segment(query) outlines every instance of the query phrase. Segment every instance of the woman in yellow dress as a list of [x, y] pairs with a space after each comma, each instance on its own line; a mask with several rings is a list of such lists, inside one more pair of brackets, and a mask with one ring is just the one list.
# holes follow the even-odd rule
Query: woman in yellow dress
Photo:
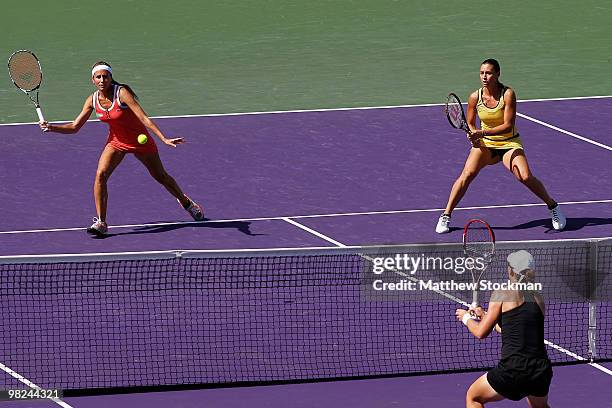
[[[543, 184], [531, 173], [519, 134], [515, 126], [516, 110], [516, 96], [513, 90], [499, 82], [500, 70], [499, 63], [493, 59], [487, 59], [480, 65], [480, 77], [483, 87], [472, 93], [468, 99], [467, 120], [470, 131], [468, 135], [473, 145], [460, 175], [453, 184], [444, 213], [440, 216], [436, 228], [436, 233], [445, 233], [450, 231], [449, 226], [452, 212], [466, 192], [470, 183], [485, 166], [502, 162], [506, 168], [548, 206], [552, 221], [552, 225], [555, 230], [561, 230], [565, 227], [566, 221], [556, 201], [550, 197]], [[481, 123], [481, 129], [476, 128], [476, 114], [479, 118]]]

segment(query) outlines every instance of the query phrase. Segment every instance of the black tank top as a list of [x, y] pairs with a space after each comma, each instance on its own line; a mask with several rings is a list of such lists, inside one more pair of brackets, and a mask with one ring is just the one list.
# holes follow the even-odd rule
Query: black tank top
[[502, 330], [502, 345], [501, 358], [504, 359], [515, 356], [526, 358], [547, 358], [547, 354], [544, 342], [544, 316], [538, 304], [531, 293], [524, 292], [525, 301], [522, 305], [501, 314], [500, 323]]

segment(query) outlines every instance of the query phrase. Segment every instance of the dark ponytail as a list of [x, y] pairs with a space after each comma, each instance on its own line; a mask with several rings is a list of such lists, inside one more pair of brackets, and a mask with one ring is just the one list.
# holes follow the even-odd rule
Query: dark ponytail
[[[133, 96], [135, 99], [139, 99], [135, 93], [132, 88], [129, 85], [116, 81], [113, 77], [111, 72], [111, 76], [112, 84], [114, 85], [118, 85], [124, 88], [130, 92]], [[110, 67], [111, 67], [111, 65], [105, 61], [99, 61], [94, 64], [93, 63], [92, 69], [98, 65], [106, 65]]]

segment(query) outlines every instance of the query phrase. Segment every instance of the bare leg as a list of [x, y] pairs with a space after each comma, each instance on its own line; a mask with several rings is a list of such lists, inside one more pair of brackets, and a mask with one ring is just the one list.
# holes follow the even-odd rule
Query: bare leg
[[100, 156], [94, 182], [94, 196], [97, 214], [101, 222], [106, 222], [108, 195], [107, 182], [113, 172], [123, 159], [126, 153], [119, 151], [108, 145], [104, 149]]
[[470, 386], [466, 395], [466, 408], [481, 408], [485, 406], [485, 403], [503, 400], [504, 398], [495, 391], [488, 382], [487, 378], [487, 374], [483, 374]]
[[143, 163], [153, 178], [165, 187], [169, 193], [176, 197], [185, 208], [190, 204], [190, 200], [183, 192], [176, 182], [165, 170], [158, 154], [156, 153], [151, 153], [149, 154], [136, 154], [137, 159]]
[[484, 166], [497, 162], [492, 156], [488, 148], [472, 148], [467, 158], [463, 169], [460, 175], [453, 184], [444, 213], [450, 215], [462, 198], [467, 190], [470, 184]]
[[503, 163], [506, 168], [511, 171], [518, 181], [519, 181], [527, 187], [538, 197], [547, 204], [549, 208], [555, 207], [556, 203], [549, 195], [544, 186], [531, 172], [525, 155], [523, 149], [513, 149], [505, 154], [503, 158]]

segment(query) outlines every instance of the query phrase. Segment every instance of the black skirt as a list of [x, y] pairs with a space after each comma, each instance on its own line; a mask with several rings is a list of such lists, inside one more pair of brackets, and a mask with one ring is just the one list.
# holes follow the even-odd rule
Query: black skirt
[[487, 379], [489, 383], [496, 392], [506, 398], [512, 400], [517, 401], [529, 396], [543, 397], [548, 395], [549, 389], [553, 374], [550, 360], [546, 358], [528, 358], [512, 356], [501, 360], [497, 366], [487, 373]]

